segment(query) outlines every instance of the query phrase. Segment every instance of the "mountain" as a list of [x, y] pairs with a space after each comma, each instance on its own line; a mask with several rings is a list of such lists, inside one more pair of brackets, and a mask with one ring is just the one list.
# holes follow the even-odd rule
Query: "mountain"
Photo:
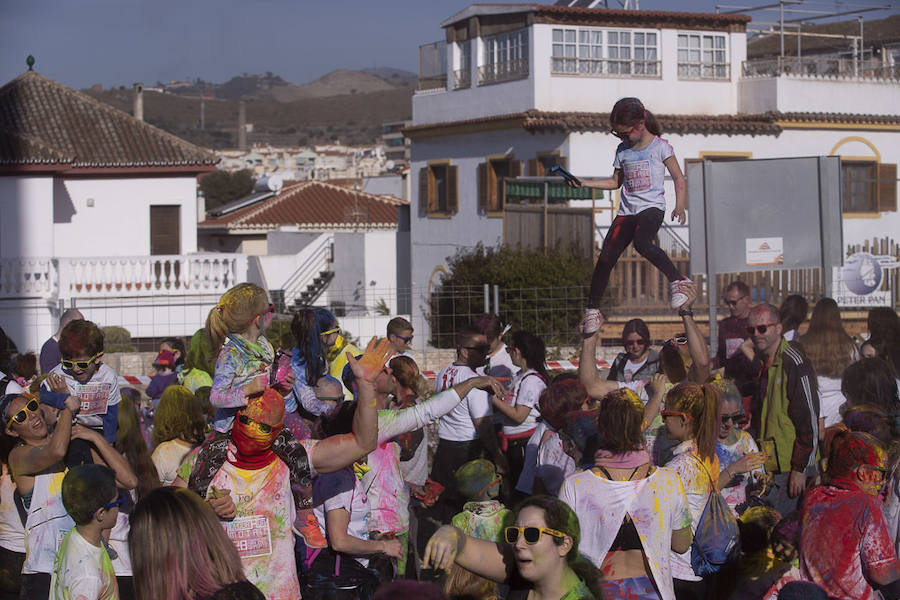
[[311, 82], [301, 85], [295, 85], [273, 86], [264, 92], [256, 95], [262, 98], [269, 98], [284, 102], [294, 101], [304, 98], [336, 96], [350, 94], [356, 94], [390, 90], [397, 87], [381, 77], [360, 71], [339, 69], [331, 72]]

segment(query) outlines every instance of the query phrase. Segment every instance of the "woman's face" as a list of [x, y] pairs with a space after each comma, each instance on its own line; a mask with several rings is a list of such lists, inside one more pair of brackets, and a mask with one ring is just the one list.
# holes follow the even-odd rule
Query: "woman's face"
[[690, 438], [692, 432], [690, 422], [685, 416], [677, 415], [664, 415], [663, 418], [668, 435], [672, 440], [684, 441]]
[[724, 401], [721, 405], [721, 419], [718, 438], [723, 441], [728, 438], [732, 430], [736, 427], [738, 422], [743, 415], [741, 407], [738, 403], [730, 401]]
[[[529, 544], [524, 540], [524, 535], [519, 535], [517, 541], [513, 546], [513, 552], [519, 572], [524, 579], [530, 582], [542, 581], [552, 573], [557, 571], [566, 560], [566, 556], [569, 548], [569, 544], [557, 545], [552, 535], [542, 533], [537, 543]], [[516, 526], [527, 527], [547, 527], [544, 510], [537, 507], [529, 506], [524, 508], [519, 512], [516, 522]]]
[[[8, 426], [8, 432], [26, 442], [34, 440], [42, 440], [48, 436], [48, 428], [39, 404], [37, 410], [32, 411], [25, 407], [31, 402], [28, 398], [20, 396], [13, 399], [10, 403], [4, 417]], [[13, 417], [21, 412], [25, 415], [25, 420], [21, 423], [14, 420]]]
[[648, 348], [648, 340], [644, 339], [639, 333], [633, 332], [626, 335], [623, 339], [623, 344], [629, 359], [636, 362], [643, 358], [647, 354]]

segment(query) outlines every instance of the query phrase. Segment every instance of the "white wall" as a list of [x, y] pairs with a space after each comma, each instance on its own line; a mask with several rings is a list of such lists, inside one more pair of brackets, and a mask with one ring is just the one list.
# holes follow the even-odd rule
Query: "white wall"
[[[364, 254], [365, 268], [365, 283], [367, 291], [367, 306], [374, 306], [380, 299], [384, 299], [393, 315], [397, 310], [397, 298], [396, 294], [397, 280], [397, 262], [396, 258], [397, 240], [397, 231], [372, 231], [365, 233], [365, 250]], [[377, 290], [394, 289], [394, 294], [380, 294]]]
[[896, 115], [900, 101], [900, 85], [894, 80], [867, 79], [847, 77], [814, 77], [795, 75], [783, 75], [779, 77], [755, 77], [743, 79], [738, 82], [739, 99], [737, 111], [747, 113], [762, 113], [768, 111], [842, 113], [880, 115]]
[[2, 176], [0, 180], [0, 235], [0, 258], [29, 257], [50, 257], [54, 255], [54, 235], [50, 235], [50, 228], [53, 221], [53, 204], [54, 184], [52, 176]]
[[[55, 240], [55, 255], [60, 257], [149, 255], [150, 251], [150, 205], [180, 205], [181, 235], [181, 254], [197, 253], [197, 215], [196, 178], [192, 176], [140, 178], [67, 179], [55, 188], [53, 200], [54, 205], [53, 236]], [[93, 199], [93, 206], [88, 206], [89, 199]]]

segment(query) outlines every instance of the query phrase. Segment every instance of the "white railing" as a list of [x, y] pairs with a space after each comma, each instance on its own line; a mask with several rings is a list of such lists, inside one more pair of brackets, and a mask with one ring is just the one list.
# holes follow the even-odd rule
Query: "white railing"
[[22, 297], [56, 298], [58, 290], [58, 276], [56, 262], [49, 258], [16, 258], [12, 259], [0, 259], [0, 298]]
[[166, 255], [119, 257], [51, 258], [43, 257], [0, 260], [0, 298], [38, 297], [50, 299], [71, 298], [104, 298], [155, 295], [174, 296], [221, 294], [235, 284], [247, 280], [247, 260], [244, 254], [197, 254], [193, 255]]
[[524, 58], [486, 64], [478, 67], [478, 84], [482, 85], [507, 81], [525, 78], [529, 77], [529, 62], [527, 58]]
[[861, 62], [855, 59], [830, 56], [810, 56], [806, 57], [786, 56], [769, 59], [755, 59], [747, 60], [742, 63], [742, 72], [744, 77], [790, 75], [814, 78], [833, 77], [854, 77], [895, 80], [900, 79], [900, 65], [885, 65], [878, 59], [866, 59]]
[[726, 62], [684, 61], [678, 61], [678, 78], [684, 80], [730, 80], [730, 63]]
[[586, 58], [576, 57], [561, 57], [553, 56], [551, 60], [551, 73], [555, 75], [572, 75], [588, 77], [620, 77], [661, 79], [661, 60], [633, 59]]
[[332, 271], [334, 236], [329, 233], [323, 233], [313, 242], [300, 251], [301, 264], [291, 276], [283, 283], [284, 299], [285, 305], [289, 307], [293, 305], [295, 301], [322, 272]]

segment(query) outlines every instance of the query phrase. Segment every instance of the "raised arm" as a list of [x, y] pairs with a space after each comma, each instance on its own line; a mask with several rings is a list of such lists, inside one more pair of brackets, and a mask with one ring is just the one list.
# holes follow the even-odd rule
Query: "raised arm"
[[687, 296], [687, 300], [679, 310], [688, 340], [688, 350], [692, 359], [694, 380], [699, 383], [705, 382], [710, 374], [710, 363], [708, 347], [704, 337], [693, 318], [692, 307], [697, 298], [698, 292], [695, 282], [683, 281], [679, 289]]
[[505, 582], [508, 578], [512, 567], [504, 554], [500, 544], [465, 535], [460, 529], [446, 524], [434, 534], [426, 545], [423, 566], [448, 571], [454, 563], [479, 575], [496, 582]]
[[65, 407], [59, 412], [57, 423], [48, 445], [41, 447], [22, 445], [17, 446], [10, 452], [9, 459], [10, 472], [14, 480], [19, 475], [33, 475], [55, 464], [64, 458], [70, 441], [73, 417], [73, 410], [80, 406], [79, 400], [72, 396], [68, 396], [65, 401]]
[[596, 366], [596, 347], [600, 335], [599, 331], [592, 335], [583, 339], [578, 370], [579, 379], [584, 386], [589, 396], [593, 398], [598, 399], [619, 388], [619, 383], [615, 381], [603, 380]]
[[358, 401], [353, 423], [353, 429], [351, 434], [331, 436], [320, 441], [316, 446], [310, 459], [315, 470], [321, 473], [333, 472], [350, 465], [375, 449], [378, 439], [378, 426], [374, 380], [382, 370], [392, 352], [389, 342], [385, 339], [377, 340], [373, 337], [369, 343], [363, 357], [358, 361], [348, 352], [347, 356], [358, 388]]

